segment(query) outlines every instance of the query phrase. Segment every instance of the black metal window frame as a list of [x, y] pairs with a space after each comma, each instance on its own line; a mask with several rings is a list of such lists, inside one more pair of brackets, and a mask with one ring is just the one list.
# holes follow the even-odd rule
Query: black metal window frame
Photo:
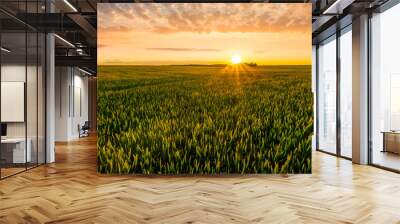
[[[352, 22], [342, 28], [336, 25], [336, 32], [328, 36], [319, 42], [316, 46], [316, 56], [315, 60], [316, 66], [315, 74], [316, 80], [316, 113], [315, 117], [316, 133], [316, 150], [324, 153], [342, 158], [349, 160], [352, 160], [352, 158], [342, 155], [341, 150], [341, 129], [340, 106], [341, 101], [340, 92], [340, 79], [341, 75], [340, 58], [340, 37], [347, 32], [351, 32]], [[336, 62], [335, 60], [336, 66], [336, 152], [334, 153], [330, 152], [319, 147], [319, 108], [318, 106], [319, 100], [319, 53], [318, 49], [319, 49], [321, 43], [328, 41], [329, 39], [333, 39], [329, 41], [336, 41]], [[331, 37], [335, 36], [335, 38]]]
[[368, 161], [368, 165], [370, 165], [378, 168], [397, 173], [400, 173], [400, 170], [394, 169], [383, 165], [377, 164], [373, 162], [373, 147], [372, 114], [372, 95], [373, 91], [372, 84], [372, 53], [373, 55], [372, 46], [372, 31], [373, 33], [372, 26], [372, 21], [374, 13], [383, 13], [396, 5], [400, 4], [400, 0], [389, 0], [380, 6], [374, 9], [368, 10], [368, 16], [367, 44], [368, 48], [367, 59], [367, 64], [368, 68], [367, 71], [368, 93], [367, 100], [368, 106], [367, 104], [368, 109], [367, 116], [368, 122], [367, 126], [368, 132], [368, 155], [367, 159]]
[[[372, 61], [372, 27], [371, 22], [374, 13], [382, 13], [398, 4], [400, 4], [400, 0], [389, 0], [377, 8], [366, 10], [367, 15], [368, 13], [367, 38], [367, 83], [368, 93], [367, 98], [368, 108], [367, 112], [368, 122], [367, 127], [368, 131], [368, 135], [367, 139], [368, 143], [368, 155], [367, 164], [375, 167], [393, 172], [400, 173], [400, 170], [398, 170], [377, 164], [373, 164], [373, 152], [372, 129]], [[340, 36], [344, 33], [340, 33], [340, 31], [346, 30], [346, 27], [352, 25], [350, 24], [345, 27], [341, 29], [337, 28], [337, 32], [319, 41], [316, 45], [316, 66], [316, 104], [317, 102], [315, 120], [316, 118], [316, 150], [321, 152], [345, 159], [352, 160], [351, 158], [341, 155], [340, 141], [338, 133], [340, 133], [341, 129], [340, 124], [340, 116], [338, 119], [338, 112], [337, 115], [336, 123], [337, 121], [337, 135], [336, 144], [337, 148], [336, 153], [332, 153], [319, 148], [319, 126], [318, 128], [319, 114], [318, 102], [319, 96], [319, 66], [318, 53], [319, 43], [323, 42], [330, 38], [334, 35], [336, 35], [335, 41], [336, 39], [337, 49], [340, 44]], [[337, 57], [337, 69], [339, 68], [339, 72], [337, 71], [337, 75], [340, 81], [340, 65], [338, 65], [338, 61], [340, 62], [339, 50], [336, 51]], [[340, 105], [340, 92], [336, 92], [337, 106]], [[337, 78], [336, 85], [341, 85]], [[340, 91], [340, 86], [336, 89]], [[336, 108], [336, 111], [341, 111]]]

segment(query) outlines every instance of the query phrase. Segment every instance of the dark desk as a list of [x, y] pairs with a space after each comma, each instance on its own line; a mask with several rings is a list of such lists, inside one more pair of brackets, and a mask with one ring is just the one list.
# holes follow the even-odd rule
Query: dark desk
[[380, 133], [384, 134], [383, 135], [383, 152], [390, 152], [398, 154], [400, 154], [400, 131], [385, 131]]

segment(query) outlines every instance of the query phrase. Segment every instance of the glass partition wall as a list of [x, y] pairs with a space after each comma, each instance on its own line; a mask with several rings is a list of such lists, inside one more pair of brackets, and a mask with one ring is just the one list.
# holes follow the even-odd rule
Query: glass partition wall
[[352, 82], [352, 39], [351, 24], [332, 36], [319, 43], [316, 52], [317, 57], [316, 61], [317, 65], [317, 76], [316, 80], [317, 84], [317, 111], [316, 115], [317, 135], [317, 150], [340, 156], [349, 159], [352, 157]]
[[30, 157], [30, 152], [25, 149], [30, 146], [26, 142], [26, 122], [25, 115], [26, 73], [26, 32], [1, 33], [1, 35], [1, 45], [2, 49], [1, 64], [1, 104], [0, 108], [1, 112], [1, 142], [0, 146], [1, 154], [1, 178], [26, 170], [26, 159]]
[[[1, 50], [0, 65], [1, 69], [0, 78], [1, 102], [0, 109], [1, 133], [0, 156], [0, 178], [2, 179], [15, 174], [45, 163], [45, 65], [45, 35], [23, 23], [17, 21], [11, 15], [0, 12], [0, 44]], [[27, 3], [22, 1], [18, 3], [18, 7], [25, 12], [36, 12], [33, 10], [39, 10], [38, 1]], [[13, 26], [9, 26], [10, 21], [14, 22]]]
[[374, 14], [371, 19], [371, 55], [370, 112], [370, 139], [372, 143], [370, 151], [370, 163], [382, 167], [398, 171], [400, 171], [400, 65], [399, 61], [400, 43], [400, 34], [397, 29], [400, 18], [400, 3], [381, 13]]

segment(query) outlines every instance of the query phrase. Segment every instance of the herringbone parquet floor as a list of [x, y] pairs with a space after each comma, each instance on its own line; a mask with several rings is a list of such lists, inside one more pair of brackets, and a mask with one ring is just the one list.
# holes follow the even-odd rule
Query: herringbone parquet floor
[[400, 175], [368, 166], [352, 165], [350, 161], [336, 158], [322, 153], [313, 152], [313, 174], [284, 176], [273, 175], [214, 177], [164, 177], [116, 176], [100, 175], [96, 173], [96, 146], [94, 138], [87, 138], [80, 141], [57, 145], [57, 163], [40, 167], [7, 179], [0, 181], [0, 223], [179, 223], [385, 223], [400, 223]]

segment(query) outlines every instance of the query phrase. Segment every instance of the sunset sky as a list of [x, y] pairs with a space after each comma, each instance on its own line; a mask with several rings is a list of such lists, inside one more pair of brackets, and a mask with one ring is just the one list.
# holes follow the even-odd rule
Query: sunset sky
[[311, 64], [311, 4], [243, 3], [238, 4], [206, 3], [199, 4], [191, 3], [173, 3], [169, 4], [161, 3], [100, 3], [98, 7], [98, 63], [102, 65], [119, 64], [146, 65], [175, 64], [228, 64], [235, 55], [239, 55], [242, 62], [255, 62], [260, 65]]

